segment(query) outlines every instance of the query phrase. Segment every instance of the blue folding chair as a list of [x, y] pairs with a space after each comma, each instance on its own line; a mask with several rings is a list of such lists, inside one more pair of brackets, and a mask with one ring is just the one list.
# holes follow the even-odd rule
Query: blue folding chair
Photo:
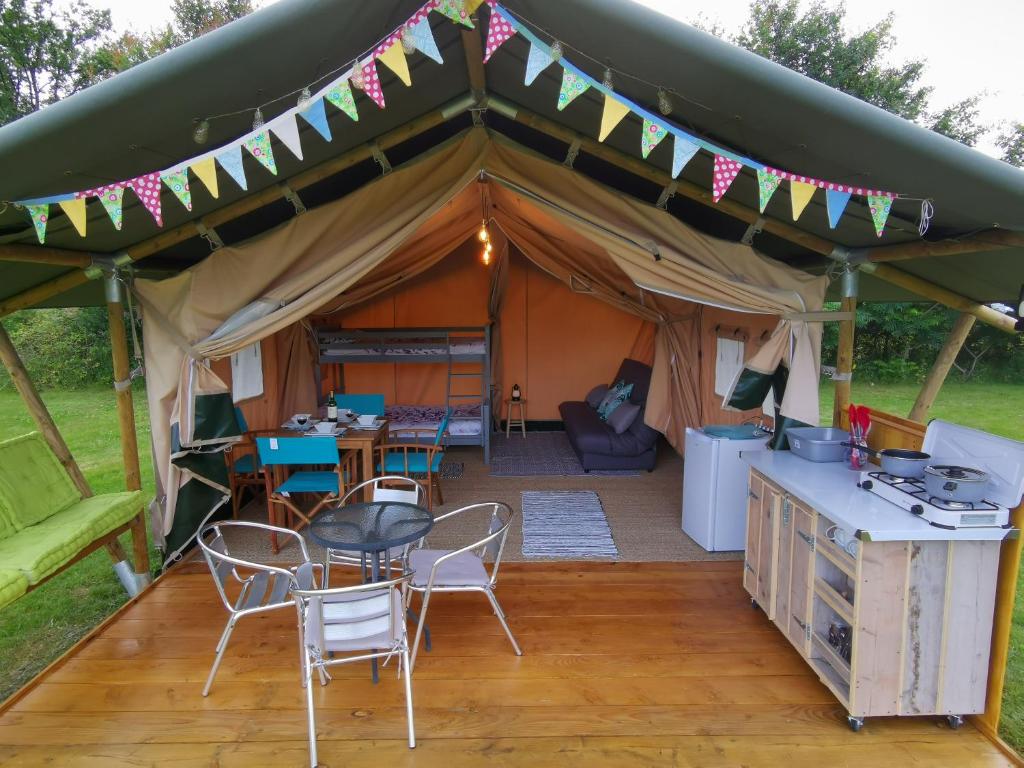
[[[340, 499], [348, 478], [354, 477], [353, 452], [346, 452], [343, 460], [334, 436], [305, 436], [301, 437], [257, 437], [256, 442], [259, 460], [265, 467], [273, 468], [274, 486], [272, 490], [268, 472], [267, 482], [268, 496], [271, 506], [271, 524], [300, 531], [325, 506]], [[308, 513], [299, 508], [291, 497], [298, 493], [318, 495], [319, 500]], [[292, 471], [282, 478], [285, 469], [293, 467], [307, 467], [311, 465], [328, 465], [330, 470], [303, 469]], [[272, 551], [278, 551], [276, 534], [271, 534]], [[274, 511], [275, 505], [284, 509], [284, 520]]]
[[383, 394], [339, 394], [334, 397], [340, 411], [350, 410], [357, 414], [383, 416], [385, 412], [385, 398]]
[[434, 493], [436, 489], [438, 504], [444, 504], [440, 483], [440, 469], [446, 447], [444, 443], [451, 411], [447, 409], [433, 437], [432, 443], [418, 442], [418, 433], [425, 432], [429, 435], [430, 430], [403, 427], [400, 431], [401, 435], [413, 434], [413, 441], [405, 443], [387, 443], [376, 448], [376, 470], [378, 474], [389, 475], [403, 475], [407, 477], [422, 477], [427, 490], [427, 507], [432, 511]]
[[258, 496], [258, 491], [264, 489], [266, 485], [262, 466], [257, 455], [254, 442], [255, 432], [250, 430], [242, 410], [235, 406], [235, 416], [243, 435], [242, 440], [234, 444], [226, 453], [229, 482], [232, 498], [232, 516], [237, 519], [244, 491], [249, 489], [254, 499]]

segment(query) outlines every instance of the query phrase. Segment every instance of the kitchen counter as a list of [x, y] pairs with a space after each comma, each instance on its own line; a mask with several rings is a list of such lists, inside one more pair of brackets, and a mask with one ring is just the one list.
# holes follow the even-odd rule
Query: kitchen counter
[[866, 541], [999, 541], [1011, 532], [1001, 528], [963, 528], [951, 530], [936, 527], [872, 493], [858, 488], [859, 472], [851, 469], [846, 462], [818, 463], [808, 461], [787, 451], [748, 451], [741, 455], [747, 464], [837, 524]]

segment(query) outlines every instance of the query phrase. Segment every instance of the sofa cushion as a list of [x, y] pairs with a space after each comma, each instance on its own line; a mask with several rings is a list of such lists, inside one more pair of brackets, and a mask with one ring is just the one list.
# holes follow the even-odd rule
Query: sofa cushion
[[608, 392], [610, 387], [606, 384], [599, 384], [592, 389], [587, 395], [585, 400], [590, 407], [597, 409]]
[[5, 569], [0, 569], [0, 609], [23, 595], [27, 592], [29, 584], [27, 579], [20, 571]]
[[0, 507], [4, 508], [15, 529], [19, 531], [36, 524], [65, 509], [80, 500], [81, 496], [64, 467], [60, 463], [38, 432], [0, 442]]
[[616, 434], [621, 434], [630, 428], [642, 408], [639, 405], [627, 402], [620, 405], [609, 415], [606, 421]]
[[23, 529], [13, 537], [0, 542], [0, 560], [5, 566], [22, 572], [30, 584], [37, 584], [72, 559], [92, 542], [129, 521], [137, 514], [142, 505], [142, 491], [132, 491], [95, 496], [84, 499], [33, 526]]
[[602, 401], [601, 405], [598, 409], [598, 414], [603, 421], [607, 421], [608, 417], [621, 405], [627, 401], [634, 387], [632, 383], [628, 384], [620, 380], [609, 392]]

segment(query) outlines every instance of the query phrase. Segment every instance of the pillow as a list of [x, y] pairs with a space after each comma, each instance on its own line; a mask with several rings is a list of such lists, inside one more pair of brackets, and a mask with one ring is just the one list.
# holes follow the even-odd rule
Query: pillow
[[586, 396], [585, 400], [589, 406], [595, 409], [598, 408], [609, 389], [608, 385], [604, 384], [600, 384], [593, 388]]
[[606, 421], [611, 414], [620, 406], [627, 401], [634, 387], [633, 383], [627, 384], [621, 380], [612, 389], [602, 402], [602, 407], [599, 407], [598, 414], [602, 421]]
[[608, 416], [607, 421], [608, 425], [613, 429], [616, 434], [621, 434], [630, 428], [640, 411], [640, 406], [632, 403], [625, 402], [621, 404]]
[[605, 393], [596, 407], [597, 413], [603, 417], [603, 414], [617, 394], [619, 389], [625, 382], [620, 381], [607, 388]]

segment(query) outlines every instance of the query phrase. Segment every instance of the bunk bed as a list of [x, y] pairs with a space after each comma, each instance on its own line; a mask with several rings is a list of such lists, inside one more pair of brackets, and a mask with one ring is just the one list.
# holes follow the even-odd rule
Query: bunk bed
[[[491, 330], [490, 325], [481, 327], [364, 329], [317, 329], [317, 339], [320, 365], [338, 365], [370, 363], [425, 364], [443, 364], [447, 366], [445, 404], [437, 406], [388, 405], [386, 415], [391, 423], [391, 431], [401, 437], [403, 430], [437, 428], [445, 411], [450, 412], [447, 445], [479, 445], [484, 449], [484, 462], [489, 464], [491, 421]], [[470, 387], [458, 382], [479, 382], [479, 387]]]

